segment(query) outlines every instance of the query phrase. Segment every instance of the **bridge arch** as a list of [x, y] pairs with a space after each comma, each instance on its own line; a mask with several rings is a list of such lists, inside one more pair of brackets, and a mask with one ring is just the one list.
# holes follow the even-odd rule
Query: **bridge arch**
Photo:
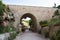
[[31, 18], [31, 19], [33, 23], [32, 27], [33, 26], [32, 28], [31, 26], [32, 31], [37, 31], [37, 20], [35, 16], [33, 14], [29, 13], [26, 13], [22, 15], [20, 19], [20, 24], [23, 24], [21, 23], [22, 19], [22, 18], [26, 18], [27, 17]]

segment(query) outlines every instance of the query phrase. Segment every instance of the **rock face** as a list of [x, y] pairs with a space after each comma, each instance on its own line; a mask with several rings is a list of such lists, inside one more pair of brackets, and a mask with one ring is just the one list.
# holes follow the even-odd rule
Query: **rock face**
[[13, 24], [16, 28], [17, 26], [20, 22], [23, 17], [29, 17], [33, 20], [34, 24], [34, 26], [33, 26], [35, 30], [39, 30], [40, 28], [39, 22], [42, 20], [50, 20], [54, 14], [54, 13], [57, 9], [56, 8], [44, 7], [39, 7], [27, 6], [23, 6], [13, 5], [9, 5], [9, 7], [12, 13], [14, 13], [15, 18], [15, 22]]

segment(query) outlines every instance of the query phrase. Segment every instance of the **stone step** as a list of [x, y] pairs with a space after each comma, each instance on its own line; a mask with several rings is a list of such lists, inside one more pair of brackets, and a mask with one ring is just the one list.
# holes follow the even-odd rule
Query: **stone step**
[[11, 35], [8, 33], [3, 33], [5, 34], [0, 34], [0, 40], [8, 40], [8, 37]]

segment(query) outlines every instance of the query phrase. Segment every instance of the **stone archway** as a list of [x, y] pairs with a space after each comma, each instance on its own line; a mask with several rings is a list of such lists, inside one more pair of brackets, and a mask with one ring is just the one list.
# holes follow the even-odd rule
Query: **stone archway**
[[20, 19], [20, 23], [23, 24], [21, 23], [22, 19], [23, 18], [24, 18], [28, 17], [32, 19], [33, 23], [32, 27], [33, 25], [33, 29], [31, 26], [32, 31], [37, 31], [37, 21], [35, 16], [30, 13], [26, 13], [23, 15], [22, 16]]

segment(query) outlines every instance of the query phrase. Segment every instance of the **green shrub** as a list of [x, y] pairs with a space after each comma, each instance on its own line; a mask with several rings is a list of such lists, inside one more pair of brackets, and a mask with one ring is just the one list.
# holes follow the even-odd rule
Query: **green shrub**
[[51, 38], [51, 40], [60, 40], [60, 28], [56, 28], [58, 29], [55, 29]]
[[3, 12], [0, 8], [0, 17], [3, 13]]
[[30, 26], [33, 25], [33, 21], [31, 20], [29, 20], [29, 24]]
[[0, 34], [3, 33], [4, 33], [4, 28], [1, 24], [0, 26]]
[[10, 26], [6, 26], [5, 31], [6, 32], [10, 32], [11, 30], [10, 31]]
[[49, 32], [45, 31], [44, 34], [45, 38], [49, 37]]
[[10, 10], [8, 6], [6, 10], [9, 12], [10, 12]]
[[45, 38], [49, 37], [49, 27], [43, 27], [41, 31], [42, 33], [45, 37]]
[[59, 16], [60, 14], [59, 15], [59, 10], [56, 10], [54, 14], [54, 16]]
[[56, 18], [52, 18], [49, 23], [49, 25], [52, 25], [50, 26], [54, 25], [58, 25], [60, 23], [60, 19]]
[[18, 32], [14, 32], [10, 33], [10, 35], [9, 40], [13, 40], [15, 37], [16, 39], [17, 33]]
[[48, 21], [46, 20], [42, 21], [39, 22], [42, 27], [48, 26]]
[[41, 34], [41, 29], [37, 32], [40, 34]]
[[8, 25], [5, 27], [5, 32], [10, 32], [15, 31], [15, 29]]
[[5, 4], [1, 3], [0, 6], [0, 15], [2, 15], [5, 10]]
[[0, 15], [0, 23], [2, 23], [3, 19], [2, 15], [1, 17]]
[[2, 2], [1, 0], [0, 3], [0, 33], [4, 33], [4, 28], [6, 28], [1, 25], [3, 20], [3, 19], [2, 15], [5, 7], [3, 3]]

